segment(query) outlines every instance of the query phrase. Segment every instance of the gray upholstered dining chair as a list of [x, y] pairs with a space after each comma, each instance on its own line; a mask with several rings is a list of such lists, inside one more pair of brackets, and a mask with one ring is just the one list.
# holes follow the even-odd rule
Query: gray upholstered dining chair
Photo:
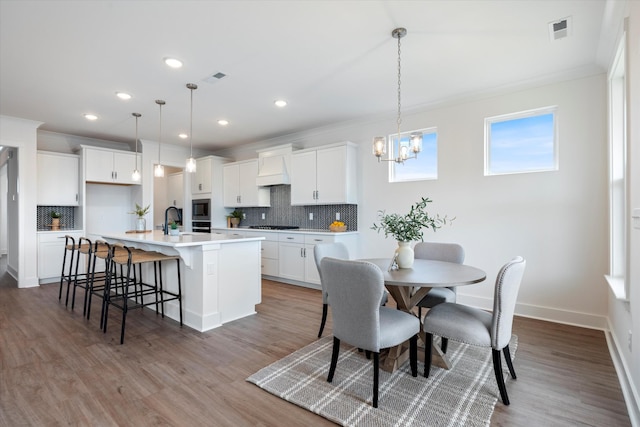
[[373, 407], [378, 407], [379, 357], [380, 350], [398, 345], [408, 340], [410, 344], [410, 364], [412, 375], [417, 377], [417, 335], [420, 330], [420, 321], [414, 315], [380, 305], [384, 290], [384, 276], [379, 267], [369, 262], [343, 260], [326, 257], [320, 263], [320, 271], [331, 299], [333, 323], [333, 349], [331, 363], [327, 382], [332, 382], [336, 370], [341, 340], [373, 354]]
[[[318, 334], [318, 338], [321, 337], [326, 323], [329, 300], [327, 291], [322, 278], [322, 272], [320, 269], [321, 260], [325, 257], [329, 257], [347, 260], [349, 259], [349, 253], [347, 248], [343, 243], [337, 242], [335, 243], [326, 243], [316, 244], [314, 247], [314, 258], [320, 277], [322, 289], [323, 306], [323, 310], [320, 328]], [[388, 299], [388, 294], [385, 290], [381, 305], [385, 305]]]
[[[465, 255], [465, 251], [461, 245], [454, 243], [424, 242], [418, 242], [414, 248], [415, 258], [422, 259], [451, 262], [460, 264], [464, 263]], [[455, 303], [457, 299], [456, 287], [441, 287], [431, 289], [425, 297], [421, 301], [416, 304], [419, 311], [418, 315], [422, 319], [422, 308], [431, 308], [438, 304], [445, 302], [450, 302]], [[446, 353], [448, 344], [448, 340], [443, 337], [441, 343], [442, 352]]]
[[[512, 334], [512, 326], [517, 296], [525, 268], [527, 262], [521, 257], [516, 257], [502, 267], [497, 276], [495, 285], [493, 309], [493, 314], [476, 308], [454, 303], [444, 303], [436, 305], [425, 315], [423, 328], [426, 333], [426, 348], [425, 361], [431, 361], [431, 344], [434, 334], [467, 344], [492, 348], [493, 362], [494, 371], [503, 403], [509, 405], [509, 401], [502, 372], [501, 351], [503, 352], [511, 376], [516, 380], [516, 374], [513, 366], [509, 349], [509, 344]], [[430, 363], [425, 363], [424, 377], [428, 377], [430, 372]]]

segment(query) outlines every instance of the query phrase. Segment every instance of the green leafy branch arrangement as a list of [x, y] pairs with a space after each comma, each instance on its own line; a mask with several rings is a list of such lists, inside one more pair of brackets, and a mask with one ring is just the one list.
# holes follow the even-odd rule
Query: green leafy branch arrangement
[[405, 215], [394, 214], [387, 214], [382, 210], [378, 211], [379, 224], [374, 223], [371, 229], [375, 230], [379, 233], [382, 230], [387, 238], [391, 234], [396, 240], [406, 242], [423, 240], [423, 228], [431, 228], [434, 232], [446, 224], [450, 224], [455, 218], [449, 219], [445, 214], [444, 218], [437, 214], [433, 217], [426, 211], [426, 207], [432, 200], [422, 197], [420, 201], [411, 206], [409, 213]]
[[131, 212], [128, 213], [133, 214], [135, 214], [140, 218], [144, 217], [148, 212], [150, 208], [150, 205], [146, 206], [148, 207], [143, 208], [139, 205], [136, 202], [135, 206], [135, 210]]

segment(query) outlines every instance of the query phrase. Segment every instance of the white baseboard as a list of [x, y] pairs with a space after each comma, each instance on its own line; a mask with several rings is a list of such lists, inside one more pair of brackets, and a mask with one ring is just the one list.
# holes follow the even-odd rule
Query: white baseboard
[[[602, 330], [606, 330], [608, 326], [606, 317], [587, 313], [564, 310], [549, 307], [537, 306], [526, 304], [516, 304], [515, 314], [519, 316], [531, 318], [592, 329]], [[487, 298], [463, 295], [458, 293], [457, 302], [487, 310], [493, 310], [493, 298]]]
[[605, 330], [605, 335], [610, 354], [616, 371], [626, 404], [632, 427], [640, 427], [640, 395], [634, 385], [632, 380], [630, 371], [624, 359], [621, 355], [619, 344], [615, 337], [610, 331], [612, 326], [609, 321], [607, 330]]

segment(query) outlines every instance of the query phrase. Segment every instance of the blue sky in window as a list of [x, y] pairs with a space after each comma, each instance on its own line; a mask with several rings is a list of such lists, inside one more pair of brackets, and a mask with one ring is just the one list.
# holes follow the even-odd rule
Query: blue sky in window
[[[433, 132], [423, 134], [423, 141], [422, 150], [418, 155], [417, 159], [412, 159], [405, 161], [404, 165], [400, 164], [394, 164], [395, 172], [394, 181], [405, 181], [431, 179], [437, 178], [437, 132]], [[397, 156], [398, 150], [397, 138], [394, 137], [394, 152]], [[408, 141], [410, 132], [406, 134], [402, 134], [402, 141]]]
[[524, 172], [528, 171], [551, 170], [555, 169], [554, 150], [554, 113], [539, 115], [491, 123], [490, 131], [491, 135], [490, 143], [489, 172], [494, 173]]

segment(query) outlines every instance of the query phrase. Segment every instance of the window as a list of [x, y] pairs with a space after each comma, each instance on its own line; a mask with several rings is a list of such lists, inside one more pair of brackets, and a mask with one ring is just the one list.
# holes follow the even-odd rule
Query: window
[[[408, 131], [400, 133], [401, 141], [408, 143], [411, 132], [422, 132], [423, 136], [422, 151], [418, 154], [416, 159], [411, 159], [401, 163], [389, 162], [389, 182], [400, 182], [437, 179], [437, 128], [424, 129]], [[399, 142], [396, 133], [389, 136], [388, 140], [392, 155], [399, 152]]]
[[626, 159], [627, 141], [627, 111], [625, 65], [625, 33], [618, 48], [609, 76], [609, 167], [610, 249], [610, 271], [607, 280], [618, 299], [626, 299], [630, 293], [629, 284], [625, 279], [628, 275], [626, 230], [628, 226], [627, 207]]
[[556, 106], [493, 117], [485, 119], [485, 175], [494, 175], [548, 171], [557, 170], [558, 166], [557, 155]]

